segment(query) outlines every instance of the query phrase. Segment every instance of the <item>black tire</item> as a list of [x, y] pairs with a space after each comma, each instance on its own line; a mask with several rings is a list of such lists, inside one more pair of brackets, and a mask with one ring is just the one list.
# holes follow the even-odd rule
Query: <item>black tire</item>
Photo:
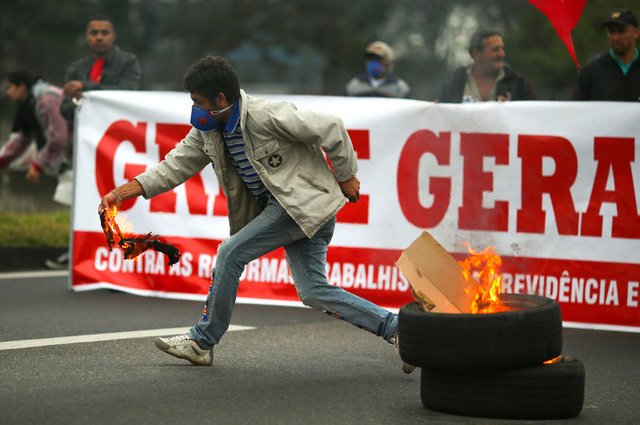
[[504, 370], [538, 365], [559, 355], [562, 350], [562, 319], [559, 305], [556, 301], [542, 296], [521, 294], [500, 294], [501, 302], [515, 310], [488, 314], [455, 314], [424, 312], [415, 301], [400, 308], [398, 323], [399, 351], [404, 362], [427, 369], [457, 371]]
[[508, 419], [558, 419], [575, 417], [581, 413], [584, 399], [585, 373], [583, 364], [579, 360], [560, 355], [556, 362], [528, 368], [478, 374], [446, 372], [439, 372], [422, 369], [421, 382], [421, 400], [425, 408], [446, 413], [469, 416]]

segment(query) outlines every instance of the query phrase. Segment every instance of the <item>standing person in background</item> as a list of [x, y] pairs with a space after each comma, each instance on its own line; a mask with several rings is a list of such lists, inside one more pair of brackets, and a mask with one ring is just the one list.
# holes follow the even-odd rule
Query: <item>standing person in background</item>
[[574, 94], [574, 100], [626, 101], [633, 102], [640, 102], [640, 66], [639, 53], [636, 45], [640, 32], [637, 18], [630, 9], [615, 9], [602, 25], [607, 28], [609, 51], [598, 56], [592, 61], [583, 67], [578, 77], [576, 90]]
[[[185, 75], [184, 84], [193, 102], [191, 118], [192, 129], [159, 164], [104, 195], [98, 208], [99, 212], [120, 206], [123, 201], [141, 196], [148, 199], [178, 186], [208, 165], [212, 165], [227, 200], [231, 237], [219, 245], [204, 311], [200, 319], [187, 333], [155, 340], [156, 346], [164, 352], [197, 365], [212, 365], [213, 350], [228, 329], [235, 303], [240, 277], [247, 263], [283, 246], [299, 298], [304, 304], [367, 330], [397, 347], [397, 315], [328, 282], [326, 266], [327, 249], [333, 235], [337, 214], [347, 201], [356, 202], [359, 198], [360, 183], [356, 175], [358, 169], [355, 151], [341, 119], [321, 113], [299, 110], [290, 102], [273, 102], [249, 96], [242, 90], [234, 69], [225, 58], [208, 56], [191, 65]], [[409, 373], [415, 368], [406, 364], [402, 369]], [[326, 164], [325, 152], [334, 167]]]
[[365, 59], [366, 73], [352, 79], [346, 84], [345, 93], [348, 96], [361, 97], [377, 97], [408, 98], [410, 94], [410, 88], [406, 82], [398, 77], [392, 72], [394, 68], [394, 53], [389, 45], [381, 41], [375, 41], [367, 46], [365, 50]]
[[35, 157], [30, 159], [30, 163], [26, 176], [27, 180], [33, 183], [38, 183], [42, 172], [52, 175], [59, 175], [61, 168], [68, 166], [70, 142], [67, 123], [60, 113], [60, 106], [63, 98], [62, 89], [34, 76], [27, 70], [17, 70], [9, 73], [6, 80], [7, 85], [6, 94], [17, 107], [9, 139], [0, 150], [0, 169], [5, 168], [28, 149], [32, 142], [36, 141], [37, 151]]
[[[64, 99], [61, 106], [61, 112], [67, 120], [72, 132], [74, 120], [75, 108], [84, 91], [95, 90], [137, 90], [140, 84], [141, 74], [140, 66], [137, 58], [134, 54], [122, 51], [115, 43], [116, 39], [116, 34], [112, 20], [107, 15], [95, 15], [89, 19], [86, 30], [86, 39], [89, 50], [88, 55], [74, 62], [67, 68], [64, 89]], [[54, 260], [50, 259], [46, 261], [47, 267], [55, 269], [67, 269], [69, 264], [69, 253], [66, 252]], [[67, 182], [68, 189], [65, 193], [64, 202], [71, 206], [73, 171], [69, 167], [61, 177]]]
[[505, 48], [501, 33], [497, 31], [487, 30], [481, 30], [473, 35], [470, 41], [469, 53], [475, 63], [468, 66], [456, 69], [447, 83], [443, 86], [439, 101], [445, 103], [466, 103], [492, 101], [535, 100], [535, 96], [531, 84], [521, 75], [517, 73], [505, 63]]
[[112, 20], [107, 15], [95, 15], [89, 19], [86, 30], [86, 38], [89, 51], [88, 55], [74, 62], [67, 68], [64, 89], [65, 99], [62, 106], [63, 115], [72, 123], [75, 105], [84, 91], [97, 90], [137, 90], [140, 84], [141, 74], [140, 66], [137, 58], [134, 54], [123, 51], [115, 45], [116, 34]]

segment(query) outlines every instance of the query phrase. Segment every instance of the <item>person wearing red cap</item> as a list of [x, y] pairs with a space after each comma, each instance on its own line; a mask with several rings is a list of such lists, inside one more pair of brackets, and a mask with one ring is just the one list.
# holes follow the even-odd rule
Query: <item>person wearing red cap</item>
[[366, 73], [351, 79], [346, 85], [345, 92], [346, 96], [363, 97], [379, 97], [402, 98], [409, 98], [410, 94], [410, 88], [408, 84], [393, 73], [395, 57], [393, 51], [389, 45], [381, 41], [376, 41], [369, 44], [365, 50], [365, 59]]
[[599, 55], [583, 67], [578, 77], [574, 98], [576, 100], [611, 101], [623, 101], [636, 102], [640, 101], [640, 65], [639, 54], [636, 43], [640, 34], [637, 18], [631, 10], [626, 8], [613, 10], [602, 26], [607, 28], [608, 42], [610, 47], [609, 51]]

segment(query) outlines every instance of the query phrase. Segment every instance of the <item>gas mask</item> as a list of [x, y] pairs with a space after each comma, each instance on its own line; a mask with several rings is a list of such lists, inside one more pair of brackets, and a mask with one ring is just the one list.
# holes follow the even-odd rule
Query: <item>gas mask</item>
[[367, 72], [369, 76], [376, 79], [382, 77], [384, 73], [384, 67], [382, 63], [380, 61], [376, 60], [369, 60], [367, 63]]
[[227, 107], [220, 110], [208, 110], [193, 106], [190, 121], [191, 125], [198, 130], [205, 132], [216, 130], [219, 126], [215, 116], [231, 108], [234, 105], [232, 104]]

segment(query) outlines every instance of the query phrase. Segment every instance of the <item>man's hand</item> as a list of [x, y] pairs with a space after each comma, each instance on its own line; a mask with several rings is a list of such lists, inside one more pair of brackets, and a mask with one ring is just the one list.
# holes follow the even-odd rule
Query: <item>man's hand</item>
[[344, 195], [348, 198], [350, 202], [357, 202], [359, 199], [360, 182], [355, 175], [351, 178], [343, 182], [339, 182], [339, 185]]
[[73, 80], [66, 83], [64, 87], [64, 93], [65, 97], [75, 99], [79, 98], [82, 94], [84, 87], [83, 83], [77, 80]]
[[111, 209], [114, 206], [119, 209], [122, 203], [122, 199], [118, 193], [117, 195], [116, 188], [106, 194], [102, 199], [99, 205], [98, 210], [98, 214], [102, 213], [102, 211]]
[[144, 194], [143, 186], [138, 181], [134, 179], [108, 192], [102, 199], [98, 207], [98, 214], [107, 209], [110, 209], [114, 206], [120, 209], [122, 202], [128, 199], [134, 198]]
[[29, 168], [29, 169], [26, 176], [28, 182], [36, 184], [40, 182], [40, 171], [38, 167], [32, 164]]

